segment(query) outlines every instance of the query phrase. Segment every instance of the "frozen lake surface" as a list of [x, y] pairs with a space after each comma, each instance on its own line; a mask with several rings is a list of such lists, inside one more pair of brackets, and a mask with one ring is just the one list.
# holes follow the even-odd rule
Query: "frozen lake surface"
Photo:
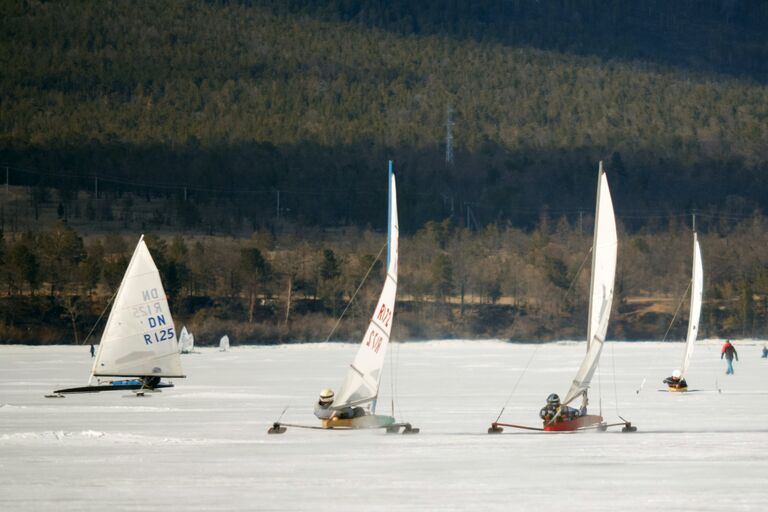
[[[379, 411], [387, 414], [395, 388], [397, 417], [422, 429], [418, 436], [388, 435], [381, 431], [321, 431], [290, 429], [284, 435], [268, 436], [266, 430], [287, 405], [284, 422], [316, 424], [311, 410], [320, 388], [338, 388], [357, 347], [343, 343], [262, 347], [235, 347], [225, 354], [208, 348], [181, 358], [187, 379], [176, 381], [177, 387], [143, 399], [116, 392], [52, 399], [42, 397], [54, 389], [86, 384], [91, 364], [87, 347], [38, 347], [0, 346], [0, 511], [273, 510], [348, 509], [370, 511], [415, 510], [684, 510], [699, 511], [768, 510], [768, 360], [759, 358], [763, 342], [736, 341], [740, 357], [733, 376], [726, 376], [716, 340], [698, 345], [687, 379], [693, 394], [662, 393], [662, 380], [681, 362], [682, 343], [608, 343], [603, 351], [600, 375], [593, 380], [591, 413], [601, 408], [607, 421], [617, 420], [617, 412], [638, 426], [638, 433], [605, 432], [550, 434], [507, 430], [502, 436], [489, 436], [486, 431], [520, 379], [501, 420], [540, 427], [538, 412], [549, 392], [565, 395], [584, 351], [584, 344], [563, 342], [536, 346], [487, 341], [438, 341], [392, 345], [383, 381]], [[640, 394], [634, 391], [648, 378]]]

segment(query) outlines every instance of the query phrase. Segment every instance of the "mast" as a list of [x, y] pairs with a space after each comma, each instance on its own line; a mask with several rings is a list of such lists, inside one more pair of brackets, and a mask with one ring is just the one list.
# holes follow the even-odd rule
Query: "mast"
[[692, 271], [691, 284], [691, 293], [689, 313], [689, 321], [686, 339], [686, 348], [681, 369], [681, 379], [683, 379], [688, 368], [697, 337], [703, 298], [703, 268], [701, 256], [700, 246], [698, 242], [697, 234], [694, 230]]
[[588, 325], [586, 350], [588, 353], [593, 335], [592, 328], [592, 320], [593, 300], [592, 300], [595, 282], [596, 246], [598, 239], [598, 231], [600, 215], [600, 198], [602, 179], [604, 172], [602, 159], [599, 163], [596, 198], [595, 216], [594, 219], [592, 252], [591, 265], [590, 283], [589, 298], [590, 296], [588, 315]]
[[339, 409], [346, 407], [370, 404], [371, 412], [375, 412], [375, 404], [378, 394], [387, 347], [390, 339], [397, 286], [399, 228], [397, 210], [396, 182], [390, 161], [388, 209], [388, 245], [386, 277], [379, 299], [357, 353], [337, 394], [332, 408]]
[[115, 296], [115, 303], [112, 304], [112, 309], [107, 319], [107, 322], [103, 331], [94, 360], [91, 373], [89, 379], [89, 385], [91, 385], [96, 374], [98, 365], [101, 359], [104, 346], [104, 339], [109, 330], [110, 324], [111, 324], [117, 299], [128, 277], [130, 267], [137, 255], [140, 246], [144, 239], [144, 234], [142, 233], [129, 263], [128, 268], [124, 274]]
[[392, 231], [391, 219], [392, 217], [392, 199], [393, 189], [392, 185], [393, 165], [392, 160], [389, 160], [388, 171], [388, 199], [387, 222], [387, 253], [386, 268], [388, 273], [390, 263], [392, 247], [391, 241]]
[[617, 235], [614, 211], [607, 179], [601, 163], [599, 170], [594, 237], [592, 248], [592, 274], [590, 282], [589, 313], [587, 352], [565, 397], [562, 401], [562, 405], [567, 405], [580, 395], [583, 400], [582, 406], [586, 406], [588, 399], [587, 392], [598, 363], [606, 335], [613, 296], [617, 254]]

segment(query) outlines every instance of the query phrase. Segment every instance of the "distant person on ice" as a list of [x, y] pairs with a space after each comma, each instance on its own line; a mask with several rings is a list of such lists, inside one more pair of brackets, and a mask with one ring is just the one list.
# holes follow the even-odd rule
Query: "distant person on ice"
[[681, 371], [679, 369], [675, 369], [673, 372], [671, 377], [666, 378], [663, 382], [669, 386], [678, 389], [687, 388], [687, 384], [685, 379], [681, 379], [682, 375]]
[[762, 349], [762, 358], [768, 358], [768, 347], [764, 345], [764, 346]]
[[92, 359], [95, 355], [95, 349], [93, 344], [91, 344], [90, 347], [90, 352]]
[[727, 367], [726, 374], [734, 374], [733, 364], [732, 366], [734, 356], [737, 362], [738, 360], [738, 356], [737, 352], [734, 347], [730, 342], [730, 340], [726, 340], [725, 344], [722, 346], [721, 353], [721, 361], [725, 357], [727, 363]]
[[320, 394], [319, 399], [314, 408], [314, 413], [317, 418], [326, 420], [336, 417], [340, 419], [348, 419], [365, 415], [365, 411], [360, 407], [346, 407], [339, 410], [335, 410], [331, 408], [334, 400], [334, 393], [332, 389], [323, 389]]
[[577, 409], [565, 405], [561, 406], [559, 396], [553, 392], [547, 398], [547, 403], [540, 411], [540, 417], [546, 424], [564, 421], [570, 421], [581, 415]]

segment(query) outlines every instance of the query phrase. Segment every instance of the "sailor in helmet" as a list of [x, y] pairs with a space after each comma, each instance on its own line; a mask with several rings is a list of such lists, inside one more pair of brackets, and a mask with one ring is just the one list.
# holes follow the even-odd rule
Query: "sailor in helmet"
[[686, 379], [682, 379], [682, 371], [676, 368], [673, 372], [671, 377], [668, 377], [662, 381], [670, 387], [675, 388], [687, 388], [687, 384], [685, 380]]
[[572, 420], [580, 415], [580, 412], [576, 409], [565, 405], [561, 405], [559, 396], [553, 392], [547, 398], [547, 403], [540, 411], [540, 418], [547, 424], [554, 422]]
[[347, 419], [365, 415], [366, 414], [364, 409], [360, 407], [344, 407], [340, 409], [333, 409], [332, 406], [335, 396], [333, 389], [326, 388], [321, 391], [318, 402], [315, 404], [314, 411], [315, 416], [319, 419], [330, 419], [336, 417], [342, 419]]
[[314, 411], [315, 416], [320, 419], [330, 419], [338, 415], [336, 410], [330, 409], [334, 399], [334, 390], [326, 388], [321, 391], [318, 402], [315, 404]]

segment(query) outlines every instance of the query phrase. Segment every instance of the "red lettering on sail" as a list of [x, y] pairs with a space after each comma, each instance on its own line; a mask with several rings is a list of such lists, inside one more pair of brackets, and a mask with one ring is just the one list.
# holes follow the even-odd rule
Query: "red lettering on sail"
[[388, 308], [383, 303], [378, 313], [376, 318], [387, 327], [392, 316], [392, 311]]
[[366, 340], [365, 346], [370, 347], [377, 354], [381, 346], [383, 340], [382, 336], [375, 331], [371, 330]]

